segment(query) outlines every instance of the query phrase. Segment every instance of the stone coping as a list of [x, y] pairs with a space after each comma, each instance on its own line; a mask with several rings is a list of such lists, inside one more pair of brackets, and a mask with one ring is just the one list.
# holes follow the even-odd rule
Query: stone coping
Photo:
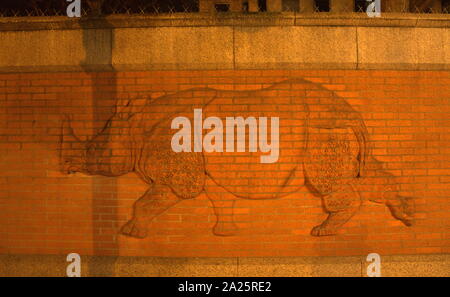
[[333, 13], [316, 13], [310, 14], [281, 12], [279, 13], [221, 13], [217, 14], [195, 13], [181, 13], [154, 15], [114, 15], [110, 16], [74, 19], [62, 16], [48, 17], [6, 17], [0, 18], [0, 31], [61, 30], [65, 29], [138, 28], [154, 27], [219, 26], [330, 26], [385, 27], [397, 27], [450, 28], [450, 14], [439, 14], [383, 13], [381, 18], [370, 18], [364, 13], [347, 13], [343, 14]]

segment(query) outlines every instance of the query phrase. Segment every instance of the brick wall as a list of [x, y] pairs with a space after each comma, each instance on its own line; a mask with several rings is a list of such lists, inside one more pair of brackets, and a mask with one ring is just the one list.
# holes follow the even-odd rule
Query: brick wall
[[[372, 252], [383, 254], [421, 254], [450, 253], [450, 203], [448, 191], [450, 187], [450, 73], [446, 71], [348, 71], [341, 70], [301, 71], [269, 70], [265, 71], [165, 71], [98, 73], [81, 72], [0, 74], [0, 159], [0, 254], [65, 254], [72, 252], [83, 254], [137, 256], [212, 256], [216, 257], [239, 256], [330, 256], [363, 255]], [[363, 119], [368, 131], [373, 155], [384, 164], [385, 171], [396, 176], [402, 195], [415, 198], [415, 226], [407, 227], [392, 217], [386, 206], [365, 200], [359, 211], [335, 236], [313, 237], [309, 231], [326, 218], [320, 199], [304, 187], [294, 194], [276, 200], [237, 200], [235, 207], [235, 221], [240, 230], [237, 235], [228, 237], [214, 235], [211, 230], [217, 220], [206, 194], [182, 201], [152, 221], [146, 239], [138, 239], [119, 235], [120, 228], [131, 218], [133, 203], [148, 189], [148, 185], [132, 173], [118, 177], [91, 176], [80, 173], [67, 175], [60, 172], [61, 121], [69, 114], [75, 132], [83, 141], [97, 133], [114, 112], [118, 100], [135, 100], [149, 96], [155, 98], [192, 88], [207, 87], [222, 90], [258, 90], [291, 78], [302, 78], [314, 83], [305, 85], [301, 92], [306, 98], [326, 99], [330, 94], [315, 83], [335, 92], [339, 100], [346, 100]], [[249, 107], [249, 103], [242, 99], [229, 106], [230, 110]], [[282, 101], [282, 91], [275, 88], [268, 96]], [[279, 101], [279, 105], [266, 104], [269, 111], [287, 104]]]

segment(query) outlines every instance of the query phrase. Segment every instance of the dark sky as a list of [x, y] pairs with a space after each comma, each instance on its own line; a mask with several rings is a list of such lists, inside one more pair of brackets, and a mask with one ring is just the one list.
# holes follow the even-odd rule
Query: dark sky
[[63, 0], [44, 0], [46, 1], [40, 0], [1, 0], [0, 3], [0, 7], [2, 8], [19, 9], [24, 9], [32, 7], [34, 3], [38, 4], [41, 7], [51, 7], [49, 6], [56, 7], [64, 5], [65, 5], [65, 1]]
[[[115, 7], [121, 8], [125, 7], [133, 9], [137, 9], [139, 7], [143, 7], [150, 6], [153, 2], [157, 6], [163, 9], [169, 6], [173, 7], [178, 11], [182, 11], [184, 5], [192, 8], [196, 8], [198, 0], [104, 0], [104, 6], [108, 8]], [[20, 10], [29, 9], [36, 7], [43, 9], [65, 9], [69, 3], [64, 0], [0, 0], [0, 9], [5, 10], [9, 9]], [[88, 0], [82, 0], [82, 4]]]
[[[132, 12], [140, 12], [140, 9], [145, 8], [145, 12], [153, 12], [152, 4], [157, 7], [159, 12], [167, 12], [171, 10], [179, 12], [183, 12], [187, 6], [188, 11], [198, 11], [198, 0], [104, 0], [104, 4], [103, 11], [108, 14], [113, 12], [122, 13], [127, 9], [131, 9]], [[11, 10], [18, 11], [31, 10], [36, 7], [37, 7], [43, 10], [53, 10], [64, 11], [69, 3], [64, 0], [0, 0], [0, 12], [11, 11]], [[316, 4], [321, 11], [328, 11], [329, 7], [329, 0], [316, 0]], [[366, 0], [356, 0], [356, 8], [365, 9], [367, 2]], [[442, 0], [443, 7], [449, 9], [450, 4], [450, 0]], [[80, 1], [85, 5], [88, 0], [83, 0]], [[297, 1], [295, 0], [286, 0], [286, 3], [292, 1]], [[90, 1], [97, 1], [95, 0], [89, 0]]]

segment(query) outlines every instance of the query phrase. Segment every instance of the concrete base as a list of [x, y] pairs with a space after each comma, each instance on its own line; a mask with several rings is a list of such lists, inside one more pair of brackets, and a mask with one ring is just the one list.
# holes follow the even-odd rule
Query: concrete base
[[[237, 277], [296, 277], [317, 276], [358, 277], [367, 275], [367, 266], [366, 257], [334, 257], [256, 258], [172, 258], [81, 256], [81, 270], [82, 276], [137, 276], [156, 277], [160, 276], [173, 277], [206, 277], [210, 276]], [[418, 256], [382, 256], [381, 263], [381, 275], [387, 277], [413, 276], [418, 277], [433, 276], [450, 277], [450, 255], [420, 255]], [[65, 256], [41, 255], [1, 255], [0, 260], [0, 276], [65, 276], [68, 263]]]

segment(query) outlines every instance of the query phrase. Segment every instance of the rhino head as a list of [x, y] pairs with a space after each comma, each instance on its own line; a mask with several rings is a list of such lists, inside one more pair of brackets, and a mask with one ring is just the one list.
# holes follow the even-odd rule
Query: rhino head
[[142, 109], [142, 100], [129, 100], [125, 102], [121, 101], [117, 104], [115, 112], [111, 118], [107, 121], [102, 130], [90, 139], [83, 141], [75, 135], [71, 123], [71, 118], [67, 116], [62, 120], [60, 154], [60, 170], [65, 174], [70, 174], [78, 172], [90, 175], [119, 176], [125, 174], [134, 170], [134, 169], [139, 142], [135, 141], [137, 132], [139, 125], [139, 116]]

